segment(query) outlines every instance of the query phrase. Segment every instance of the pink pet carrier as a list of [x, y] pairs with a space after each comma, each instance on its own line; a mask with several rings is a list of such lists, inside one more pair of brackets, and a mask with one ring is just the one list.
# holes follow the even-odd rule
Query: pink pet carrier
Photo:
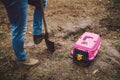
[[79, 65], [85, 66], [89, 66], [91, 61], [94, 60], [94, 59], [97, 54], [101, 44], [100, 36], [97, 34], [92, 33], [88, 32], [86, 32], [82, 35], [81, 36], [78, 40], [74, 45], [71, 51], [71, 55], [73, 56], [73, 61]]

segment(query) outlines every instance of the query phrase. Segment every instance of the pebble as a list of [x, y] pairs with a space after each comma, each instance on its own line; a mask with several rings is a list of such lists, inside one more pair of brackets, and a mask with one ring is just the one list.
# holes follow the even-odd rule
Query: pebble
[[92, 74], [93, 75], [94, 75], [100, 70], [97, 69], [93, 71]]

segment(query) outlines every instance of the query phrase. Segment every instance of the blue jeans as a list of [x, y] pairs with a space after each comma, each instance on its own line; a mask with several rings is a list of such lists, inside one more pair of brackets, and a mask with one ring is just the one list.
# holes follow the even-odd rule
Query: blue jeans
[[[27, 14], [28, 16], [27, 12], [28, 13], [28, 1], [29, 1], [29, 3], [31, 3], [30, 1], [35, 1], [35, 0], [5, 0], [1, 0], [3, 3], [5, 7], [8, 14], [8, 17], [10, 22], [11, 34], [12, 46], [17, 60], [26, 60], [27, 58], [26, 52], [24, 50], [24, 36], [26, 32]], [[36, 3], [38, 4], [33, 4], [35, 7], [34, 13], [33, 26], [33, 35], [40, 35], [42, 32], [42, 13], [41, 13], [39, 5], [40, 5], [39, 2]], [[44, 5], [44, 9], [46, 6], [46, 0], [42, 0]], [[40, 0], [36, 0], [36, 1], [39, 1]]]

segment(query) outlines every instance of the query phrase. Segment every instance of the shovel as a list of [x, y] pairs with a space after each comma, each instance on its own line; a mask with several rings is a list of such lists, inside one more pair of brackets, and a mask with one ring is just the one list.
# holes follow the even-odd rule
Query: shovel
[[42, 13], [44, 26], [45, 32], [45, 40], [48, 50], [51, 50], [49, 51], [54, 52], [55, 51], [54, 42], [53, 42], [49, 40], [49, 36], [47, 28], [47, 25], [45, 19], [44, 11], [43, 4], [42, 0], [38, 0], [40, 1], [40, 8]]

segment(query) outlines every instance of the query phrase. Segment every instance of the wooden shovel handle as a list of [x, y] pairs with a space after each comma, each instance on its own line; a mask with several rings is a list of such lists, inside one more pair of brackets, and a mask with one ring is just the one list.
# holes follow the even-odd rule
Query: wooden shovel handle
[[45, 34], [48, 38], [48, 33], [47, 26], [45, 18], [44, 9], [42, 0], [38, 0], [40, 1], [40, 9], [42, 13], [44, 26], [45, 30]]

